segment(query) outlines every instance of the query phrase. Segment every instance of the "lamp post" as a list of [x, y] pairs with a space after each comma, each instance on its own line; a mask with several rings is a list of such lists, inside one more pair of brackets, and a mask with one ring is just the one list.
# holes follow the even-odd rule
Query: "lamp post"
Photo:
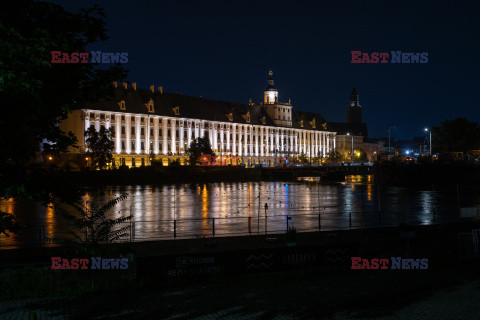
[[312, 165], [312, 134], [310, 131], [309, 142], [309, 153], [310, 157], [309, 162], [310, 168]]
[[395, 128], [395, 126], [391, 126], [393, 127], [389, 127], [388, 130], [388, 155], [390, 155], [391, 149], [391, 137], [390, 132], [392, 128]]
[[429, 132], [429, 153], [431, 157], [432, 155], [432, 141], [431, 130], [427, 128], [423, 129], [426, 131], [424, 132]]
[[351, 136], [351, 163], [353, 163], [354, 151], [353, 137], [354, 136], [349, 133], [346, 133], [347, 136]]

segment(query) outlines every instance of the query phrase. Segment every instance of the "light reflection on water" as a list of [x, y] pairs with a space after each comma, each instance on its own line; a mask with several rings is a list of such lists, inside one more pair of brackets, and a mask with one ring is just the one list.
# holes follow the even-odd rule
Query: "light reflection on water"
[[[129, 197], [116, 205], [111, 212], [112, 217], [133, 214], [135, 223], [135, 240], [151, 240], [173, 237], [174, 228], [173, 220], [177, 220], [176, 229], [177, 238], [211, 236], [213, 232], [213, 218], [215, 218], [215, 236], [248, 235], [248, 222], [250, 217], [252, 234], [265, 233], [265, 203], [268, 203], [267, 218], [267, 233], [277, 233], [286, 231], [286, 216], [293, 216], [288, 225], [303, 231], [318, 231], [320, 213], [322, 230], [350, 228], [350, 212], [353, 227], [358, 227], [366, 220], [367, 227], [375, 227], [380, 225], [396, 225], [402, 222], [422, 224], [456, 221], [458, 209], [456, 188], [439, 189], [435, 191], [398, 187], [390, 187], [380, 191], [372, 176], [348, 176], [344, 183], [321, 184], [309, 182], [250, 182], [166, 185], [162, 186], [126, 186], [112, 187], [106, 192], [105, 201], [128, 191]], [[1, 248], [38, 244], [39, 230], [43, 225], [46, 237], [64, 237], [68, 229], [65, 224], [56, 217], [52, 208], [45, 208], [37, 202], [9, 200], [0, 201], [0, 211], [14, 213], [18, 220], [25, 225], [20, 233], [9, 238], [0, 237]], [[87, 207], [92, 195], [87, 192], [82, 198]], [[462, 201], [478, 201], [478, 193], [473, 193], [471, 197]], [[381, 213], [377, 212], [380, 205]], [[361, 214], [362, 208], [366, 215]]]

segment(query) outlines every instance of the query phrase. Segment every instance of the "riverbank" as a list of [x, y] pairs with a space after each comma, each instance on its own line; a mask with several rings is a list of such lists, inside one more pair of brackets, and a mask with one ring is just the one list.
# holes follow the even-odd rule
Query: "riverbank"
[[480, 184], [480, 165], [476, 164], [445, 164], [433, 162], [434, 163], [400, 163], [390, 163], [386, 162], [376, 166], [375, 179], [382, 184], [387, 185], [445, 185], [449, 184], [470, 185], [476, 185]]
[[423, 185], [427, 186], [436, 185], [449, 185], [453, 184], [466, 185], [480, 185], [480, 165], [469, 164], [413, 163], [390, 163], [386, 162], [372, 166], [354, 166], [342, 165], [338, 166], [304, 167], [246, 168], [238, 166], [221, 166], [193, 167], [183, 166], [126, 168], [113, 170], [69, 171], [48, 171], [41, 173], [37, 179], [48, 180], [50, 184], [57, 182], [70, 186], [72, 190], [79, 187], [84, 187], [114, 185], [155, 185], [183, 183], [236, 182], [259, 181], [296, 181], [298, 177], [320, 177], [320, 181], [344, 181], [346, 175], [375, 175], [375, 180], [382, 185], [398, 185], [402, 186]]
[[[161, 319], [220, 318], [224, 319], [281, 318], [291, 319], [306, 318], [344, 319], [353, 318], [379, 318], [386, 319], [409, 318], [439, 318], [478, 319], [478, 288], [480, 281], [478, 258], [459, 257], [458, 232], [466, 232], [479, 228], [479, 224], [465, 223], [463, 224], [430, 226], [414, 228], [415, 233], [409, 244], [402, 238], [398, 228], [372, 229], [298, 234], [295, 247], [286, 247], [285, 236], [222, 238], [138, 243], [134, 247], [137, 260], [137, 272], [138, 278], [124, 288], [111, 291], [106, 289], [70, 297], [11, 300], [0, 302], [0, 316], [7, 318], [22, 318], [32, 313], [49, 318], [63, 317], [76, 318], [112, 317], [126, 319], [157, 318]], [[351, 270], [351, 256], [387, 258], [396, 257], [429, 258], [428, 270]], [[218, 266], [227, 261], [220, 258], [231, 252], [230, 259], [246, 259], [239, 265], [248, 269], [244, 273], [229, 272], [225, 269], [202, 267], [198, 265], [211, 263]], [[44, 248], [44, 254], [55, 254], [59, 248]], [[74, 274], [75, 270], [59, 270], [54, 274]], [[18, 255], [25, 257], [26, 251], [16, 250]], [[162, 265], [161, 261], [172, 261], [173, 265]], [[274, 268], [275, 264], [282, 264], [285, 268]], [[99, 270], [98, 276], [105, 275]], [[116, 282], [126, 281], [117, 278]]]
[[[205, 254], [259, 250], [282, 249], [287, 248], [286, 234], [273, 234], [263, 235], [259, 235], [232, 237], [207, 237], [196, 239], [189, 239], [139, 242], [116, 244], [110, 246], [124, 246], [134, 254], [136, 258], [153, 257], [160, 257], [191, 254]], [[400, 236], [404, 226], [391, 227], [298, 233], [294, 248], [313, 247], [319, 247], [326, 248], [338, 246], [357, 248], [359, 253], [372, 256], [387, 255], [401, 255], [406, 253], [406, 241]], [[480, 221], [471, 221], [458, 223], [421, 226], [408, 226], [408, 230], [414, 231], [414, 235], [410, 242], [408, 255], [423, 255], [435, 258], [448, 258], [457, 259], [459, 254], [458, 241], [458, 233], [470, 232], [475, 229], [480, 229]], [[0, 260], [3, 267], [11, 264], [50, 263], [50, 257], [60, 255], [65, 251], [62, 246], [55, 247], [31, 247], [15, 249], [0, 250]]]
[[220, 181], [229, 182], [260, 181], [262, 178], [260, 168], [226, 167], [161, 167], [157, 168], [147, 167], [114, 170], [110, 170], [79, 172], [62, 172], [54, 173], [81, 186], [102, 185], [130, 185], [147, 184], [151, 185], [171, 183], [197, 183], [220, 182]]

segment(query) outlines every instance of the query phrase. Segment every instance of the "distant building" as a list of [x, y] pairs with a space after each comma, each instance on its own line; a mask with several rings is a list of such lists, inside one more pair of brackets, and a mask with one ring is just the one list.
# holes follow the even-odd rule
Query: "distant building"
[[354, 86], [350, 94], [350, 100], [347, 109], [347, 122], [329, 122], [327, 127], [330, 131], [336, 131], [337, 151], [345, 155], [348, 162], [351, 158], [352, 152], [352, 142], [354, 150], [363, 150], [367, 155], [369, 161], [377, 161], [379, 154], [383, 152], [383, 143], [377, 140], [368, 138], [368, 131], [367, 124], [362, 121], [362, 108], [359, 103], [359, 94]]
[[428, 141], [426, 137], [416, 137], [411, 140], [399, 140], [395, 142], [395, 146], [398, 154], [401, 155], [416, 157], [425, 155], [426, 151], [428, 151]]

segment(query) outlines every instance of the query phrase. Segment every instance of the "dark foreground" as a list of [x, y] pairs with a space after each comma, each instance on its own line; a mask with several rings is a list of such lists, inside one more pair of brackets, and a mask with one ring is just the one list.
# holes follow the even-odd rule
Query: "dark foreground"
[[[36, 313], [39, 319], [265, 319], [480, 319], [480, 264], [478, 258], [459, 256], [457, 232], [479, 227], [474, 225], [438, 226], [417, 229], [408, 251], [404, 240], [399, 238], [397, 229], [347, 232], [300, 234], [296, 245], [301, 248], [313, 245], [328, 247], [342, 245], [360, 244], [358, 254], [363, 257], [409, 256], [413, 258], [429, 257], [429, 268], [425, 270], [350, 270], [349, 260], [333, 265], [324, 264], [316, 265], [301, 264], [287, 270], [263, 270], [233, 274], [213, 274], [187, 278], [147, 277], [145, 281], [135, 280], [127, 287], [112, 291], [95, 291], [72, 298], [60, 298], [8, 299], [0, 303], [0, 319], [26, 319], [32, 313]], [[198, 254], [214, 254], [226, 251], [256, 250], [257, 245], [262, 251], [279, 250], [286, 245], [280, 235], [276, 241], [267, 241], [263, 238], [248, 237], [235, 239], [209, 239], [137, 244], [136, 255], [148, 260], [152, 255], [167, 257], [173, 253]], [[158, 267], [153, 273], [162, 273], [162, 266]], [[22, 257], [29, 256], [24, 250]]]

